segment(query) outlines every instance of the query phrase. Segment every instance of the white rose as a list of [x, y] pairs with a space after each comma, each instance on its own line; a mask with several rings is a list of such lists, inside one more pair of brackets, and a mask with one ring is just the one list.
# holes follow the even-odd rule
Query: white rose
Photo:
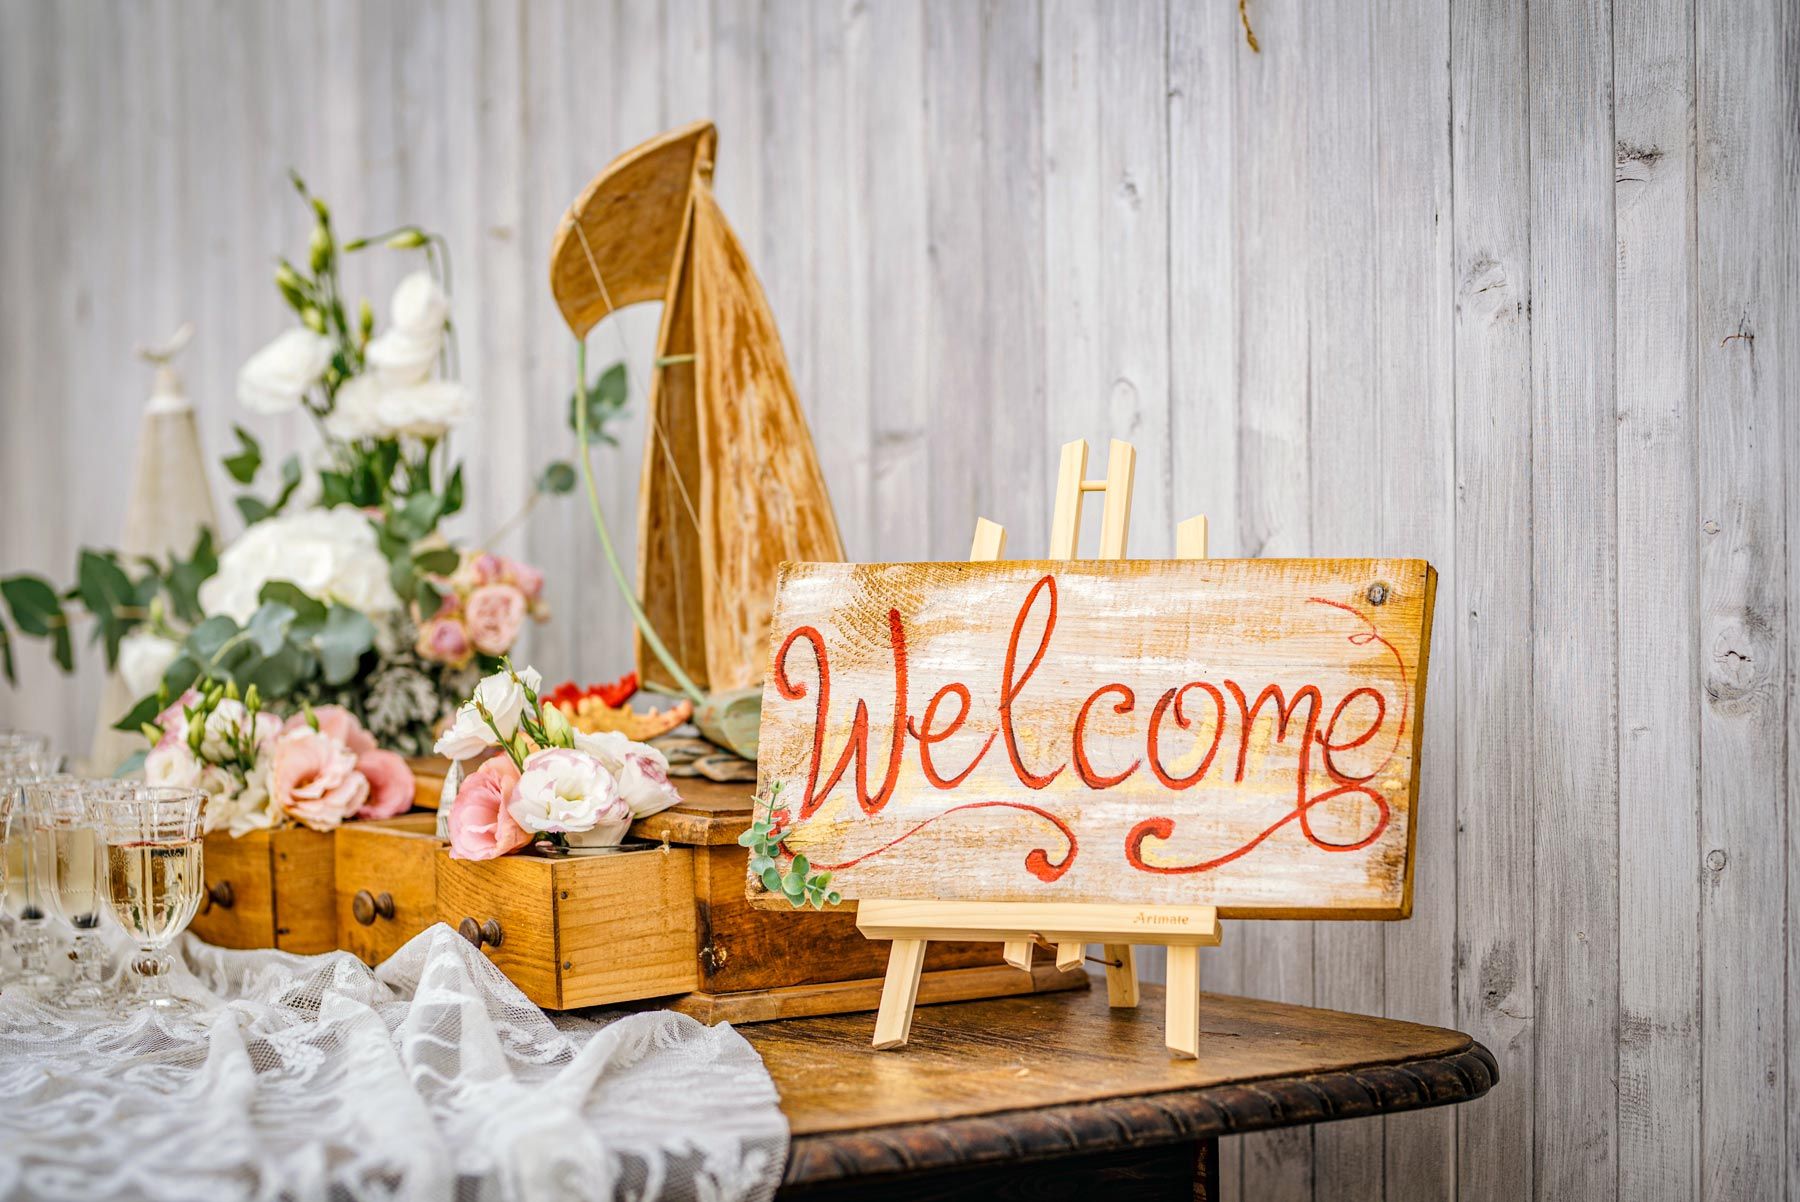
[[331, 437], [350, 442], [382, 437], [387, 433], [381, 414], [383, 391], [375, 375], [365, 374], [350, 379], [337, 390], [332, 411], [323, 421]]
[[439, 438], [465, 418], [469, 409], [468, 391], [460, 382], [446, 380], [428, 381], [385, 391], [380, 400], [380, 423], [387, 433], [409, 435], [424, 439]]
[[163, 675], [180, 653], [180, 643], [148, 631], [138, 630], [127, 635], [121, 640], [118, 652], [117, 671], [133, 697], [142, 697], [154, 692], [162, 681]]
[[381, 382], [387, 386], [401, 388], [423, 383], [427, 380], [440, 352], [443, 341], [442, 331], [428, 337], [395, 328], [370, 340], [365, 349], [365, 358], [375, 368]]
[[429, 271], [420, 270], [409, 274], [397, 286], [390, 301], [390, 317], [394, 328], [412, 335], [436, 337], [443, 331], [449, 316], [449, 299]]
[[203, 815], [205, 833], [224, 830], [236, 838], [256, 830], [269, 829], [276, 825], [277, 817], [266, 786], [266, 769], [260, 764], [240, 786], [234, 775], [222, 768], [207, 767], [199, 784], [209, 795]]
[[172, 742], [149, 752], [144, 763], [145, 780], [152, 784], [191, 788], [197, 786], [201, 781], [202, 764], [185, 743]]
[[273, 415], [288, 412], [298, 407], [305, 392], [319, 382], [331, 362], [334, 347], [329, 340], [307, 328], [297, 327], [283, 333], [253, 355], [240, 370], [238, 378], [238, 395], [242, 404], [256, 412]]
[[535, 669], [528, 667], [512, 673], [503, 670], [482, 679], [474, 691], [473, 700], [485, 709], [502, 738], [510, 740], [517, 731], [526, 700], [525, 691], [537, 692], [541, 684], [541, 676]]
[[595, 829], [600, 824], [618, 828], [620, 835], [630, 819], [629, 808], [619, 796], [614, 778], [594, 757], [573, 749], [549, 748], [528, 756], [508, 809], [515, 821], [532, 832], [584, 833]]
[[480, 715], [472, 703], [466, 703], [457, 710], [453, 724], [439, 737], [434, 747], [435, 754], [457, 761], [473, 758], [498, 745], [498, 738], [485, 720]]
[[265, 584], [277, 580], [292, 582], [310, 597], [347, 604], [372, 617], [400, 610], [400, 602], [388, 579], [388, 565], [377, 544], [375, 531], [363, 514], [347, 506], [327, 510], [313, 509], [271, 518], [254, 525], [220, 554], [218, 572], [201, 585], [198, 598], [206, 615], [227, 614], [240, 623], [246, 622], [259, 604], [258, 595]]

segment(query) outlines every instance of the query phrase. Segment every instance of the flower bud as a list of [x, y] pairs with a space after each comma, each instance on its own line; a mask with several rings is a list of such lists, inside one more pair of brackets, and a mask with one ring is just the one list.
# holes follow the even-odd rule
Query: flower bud
[[415, 249], [426, 245], [428, 238], [418, 227], [412, 227], [395, 234], [386, 240], [386, 246], [395, 249]]
[[313, 272], [317, 273], [326, 269], [331, 262], [332, 240], [328, 228], [322, 223], [314, 227], [310, 243], [310, 262]]
[[144, 722], [139, 729], [148, 742], [154, 745], [160, 742], [164, 733], [160, 728], [149, 722]]
[[224, 698], [235, 701], [239, 700], [240, 695], [235, 680], [227, 680], [223, 693]]
[[317, 196], [310, 197], [312, 206], [319, 220], [323, 224], [329, 223], [330, 217], [330, 210], [325, 201]]
[[362, 336], [365, 341], [372, 335], [375, 319], [373, 307], [369, 300], [365, 298], [359, 304], [358, 314], [359, 326]]
[[315, 306], [307, 305], [301, 312], [300, 316], [304, 324], [316, 333], [323, 334], [325, 330], [325, 322], [322, 314]]
[[319, 721], [309, 702], [303, 702], [302, 704], [304, 719], [307, 725], [315, 732], [319, 731], [320, 727]]
[[247, 711], [253, 715], [259, 710], [261, 700], [258, 687], [252, 682], [247, 688], [244, 695], [244, 701]]
[[542, 724], [545, 735], [551, 747], [573, 748], [575, 744], [573, 727], [562, 708], [554, 704], [546, 704], [542, 710]]

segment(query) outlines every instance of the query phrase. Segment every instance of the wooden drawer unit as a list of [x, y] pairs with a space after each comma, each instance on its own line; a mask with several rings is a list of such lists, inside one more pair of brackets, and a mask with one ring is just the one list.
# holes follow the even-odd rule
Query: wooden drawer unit
[[437, 858], [437, 916], [470, 938], [536, 1005], [562, 1010], [689, 992], [697, 986], [693, 851], [685, 847], [649, 846], [602, 855], [565, 857], [519, 854], [482, 862], [452, 860], [444, 850]]
[[425, 811], [389, 819], [345, 824], [335, 834], [335, 944], [373, 967], [437, 920], [437, 859], [443, 844], [436, 836], [437, 814]]
[[274, 948], [306, 955], [333, 950], [337, 946], [333, 913], [334, 835], [298, 828], [274, 831], [257, 831], [236, 839], [222, 832], [206, 836], [204, 848], [205, 896], [190, 928], [206, 942], [230, 948]]

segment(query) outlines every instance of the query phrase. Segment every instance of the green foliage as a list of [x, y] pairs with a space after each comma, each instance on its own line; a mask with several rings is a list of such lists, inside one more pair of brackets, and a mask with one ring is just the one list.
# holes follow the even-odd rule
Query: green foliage
[[580, 408], [585, 402], [587, 430], [590, 438], [617, 447], [617, 441], [606, 429], [607, 423], [621, 415], [628, 400], [626, 368], [624, 362], [618, 362], [603, 370], [586, 389], [585, 399], [578, 394], [570, 394], [568, 423], [571, 430], [578, 430]]
[[573, 491], [577, 482], [577, 473], [573, 465], [565, 461], [555, 461], [545, 466], [535, 486], [538, 492], [551, 495], [565, 495]]
[[[815, 872], [804, 854], [789, 854], [783, 845], [787, 830], [775, 821], [782, 784], [776, 781], [766, 801], [766, 808], [754, 815], [751, 828], [736, 841], [750, 851], [749, 871], [760, 879], [768, 891], [785, 897], [794, 908], [803, 908], [810, 903], [817, 910], [842, 901], [841, 894], [829, 888], [831, 878], [829, 872]], [[784, 859], [788, 861], [785, 871], [781, 865]]]
[[241, 426], [233, 425], [233, 431], [239, 442], [239, 450], [236, 454], [226, 457], [221, 462], [233, 480], [242, 485], [250, 484], [259, 470], [262, 462], [261, 448], [257, 440]]

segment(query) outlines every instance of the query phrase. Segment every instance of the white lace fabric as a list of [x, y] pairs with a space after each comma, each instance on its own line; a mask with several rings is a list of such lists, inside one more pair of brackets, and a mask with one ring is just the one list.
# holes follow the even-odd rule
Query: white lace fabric
[[141, 1012], [110, 1021], [72, 1014], [11, 989], [0, 995], [0, 1199], [323, 1202], [371, 1199], [398, 1202], [549, 1202], [588, 1199], [762, 1202], [772, 1196], [786, 1160], [788, 1132], [772, 1082], [753, 1048], [727, 1025], [710, 1028], [673, 1012], [549, 1018], [447, 925], [423, 932], [373, 971], [345, 953], [302, 957], [274, 951], [228, 951], [183, 937], [176, 990], [213, 1002], [195, 1018]]

